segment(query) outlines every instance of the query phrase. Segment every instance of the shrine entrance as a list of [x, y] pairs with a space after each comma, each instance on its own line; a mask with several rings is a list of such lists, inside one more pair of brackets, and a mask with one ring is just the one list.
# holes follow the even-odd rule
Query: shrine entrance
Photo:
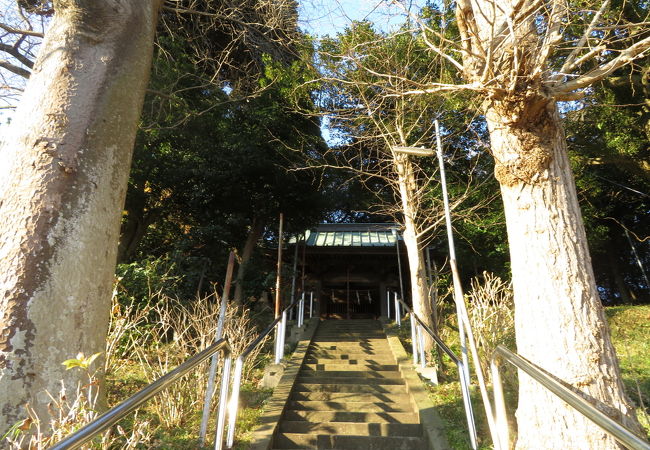
[[375, 319], [386, 315], [386, 290], [397, 291], [400, 285], [397, 251], [400, 255], [405, 292], [408, 292], [408, 270], [406, 252], [401, 238], [392, 232], [396, 224], [321, 224], [316, 229], [305, 232], [305, 238], [297, 241], [304, 278], [305, 291], [314, 291], [320, 317], [332, 319]]

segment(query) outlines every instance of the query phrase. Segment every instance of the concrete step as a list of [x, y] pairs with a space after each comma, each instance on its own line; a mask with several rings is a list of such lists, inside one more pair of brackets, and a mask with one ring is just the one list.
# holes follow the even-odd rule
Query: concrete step
[[420, 437], [402, 436], [365, 436], [343, 435], [313, 434], [287, 433], [278, 433], [276, 440], [276, 448], [294, 449], [299, 448], [337, 449], [390, 450], [421, 450], [425, 448]]
[[329, 346], [325, 347], [315, 347], [313, 346], [307, 351], [311, 354], [358, 354], [381, 355], [387, 354], [391, 350], [387, 348], [373, 347], [366, 348], [357, 346], [356, 347], [352, 346], [340, 347], [333, 348]]
[[386, 335], [382, 332], [368, 331], [361, 330], [353, 332], [339, 331], [333, 331], [325, 333], [324, 332], [318, 333], [314, 336], [313, 340], [317, 342], [330, 340], [333, 342], [367, 342], [376, 341], [380, 339], [385, 339]]
[[372, 393], [361, 393], [331, 392], [293, 392], [289, 395], [291, 400], [304, 401], [333, 401], [372, 402], [376, 402], [395, 403], [402, 404], [410, 402], [410, 396], [406, 394]]
[[408, 412], [379, 412], [335, 411], [302, 410], [287, 410], [283, 416], [283, 420], [296, 421], [304, 420], [312, 423], [333, 422], [359, 422], [388, 423], [412, 423], [419, 424], [419, 419], [416, 413]]
[[307, 384], [305, 383], [314, 384], [329, 384], [333, 383], [340, 384], [375, 385], [403, 385], [404, 381], [401, 377], [395, 378], [376, 378], [360, 376], [364, 372], [359, 372], [359, 375], [352, 377], [339, 376], [334, 379], [331, 377], [322, 373], [316, 376], [304, 375], [300, 373], [297, 379], [297, 383]]
[[394, 360], [391, 354], [386, 351], [355, 349], [340, 349], [334, 350], [310, 349], [307, 353], [307, 357], [333, 357], [343, 359], [381, 358]]
[[360, 365], [394, 365], [396, 361], [387, 357], [370, 357], [360, 358], [356, 357], [352, 358], [329, 356], [320, 356], [316, 357], [312, 356], [307, 356], [304, 362], [309, 365], [316, 364], [337, 364]]
[[287, 405], [288, 410], [324, 411], [333, 412], [343, 411], [350, 412], [413, 412], [410, 403], [404, 404], [377, 402], [362, 402], [340, 401], [289, 401]]
[[300, 373], [300, 377], [323, 378], [334, 378], [338, 379], [343, 378], [368, 379], [373, 380], [402, 380], [401, 372], [397, 371], [377, 371], [373, 370], [367, 371], [344, 370], [330, 371], [318, 371], [302, 370]]
[[306, 383], [302, 382], [300, 383], [296, 383], [294, 388], [296, 392], [334, 392], [357, 393], [373, 393], [400, 394], [407, 393], [405, 385], [392, 385], [340, 384]]
[[332, 350], [344, 348], [352, 348], [375, 349], [383, 349], [388, 350], [389, 348], [386, 344], [385, 339], [382, 339], [383, 342], [377, 341], [373, 341], [361, 343], [357, 342], [338, 341], [328, 341], [312, 342], [311, 349], [323, 349]]
[[304, 421], [295, 421], [285, 420], [281, 422], [280, 431], [287, 433], [307, 433], [345, 435], [370, 436], [409, 436], [418, 437], [423, 433], [420, 424], [386, 423], [335, 422], [315, 423]]
[[399, 370], [399, 366], [396, 364], [357, 364], [343, 363], [337, 364], [335, 363], [327, 364], [304, 364], [301, 370], [305, 373], [312, 371], [325, 371], [325, 372], [342, 370], [351, 371], [368, 371], [372, 370], [381, 371], [388, 371]]

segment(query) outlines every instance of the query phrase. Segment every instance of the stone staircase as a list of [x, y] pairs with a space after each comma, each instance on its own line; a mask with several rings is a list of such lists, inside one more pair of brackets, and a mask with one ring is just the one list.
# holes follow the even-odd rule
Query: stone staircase
[[406, 386], [380, 323], [374, 320], [329, 320], [321, 323], [309, 346], [304, 362], [300, 368], [273, 441], [272, 449], [294, 449], [299, 448], [377, 450], [428, 449], [418, 415], [413, 405]]

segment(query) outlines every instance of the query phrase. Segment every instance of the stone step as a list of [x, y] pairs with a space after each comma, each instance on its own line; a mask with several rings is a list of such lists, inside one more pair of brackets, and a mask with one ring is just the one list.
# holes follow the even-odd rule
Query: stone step
[[390, 450], [421, 450], [425, 448], [420, 437], [402, 436], [365, 436], [343, 435], [313, 434], [289, 433], [278, 433], [276, 440], [276, 448], [294, 449], [299, 448], [337, 449]]
[[346, 401], [359, 402], [373, 402], [396, 403], [402, 404], [410, 402], [410, 396], [406, 394], [372, 393], [326, 392], [293, 392], [289, 395], [291, 400], [302, 401], [335, 401], [342, 402]]
[[330, 422], [363, 422], [386, 423], [412, 423], [419, 424], [419, 419], [416, 413], [409, 412], [369, 412], [347, 411], [330, 411], [308, 410], [289, 410], [284, 413], [283, 420], [296, 421], [305, 420], [313, 423]]
[[311, 347], [312, 348], [322, 349], [321, 348], [327, 349], [350, 348], [376, 348], [387, 349], [389, 348], [384, 338], [382, 343], [380, 340], [358, 343], [360, 342], [336, 341], [326, 341], [312, 342]]
[[308, 349], [308, 353], [313, 354], [366, 354], [376, 356], [390, 354], [390, 349], [386, 348], [375, 347], [369, 348], [348, 346], [344, 347], [338, 347], [334, 348], [330, 347], [313, 347]]
[[300, 373], [300, 377], [321, 378], [327, 379], [328, 378], [336, 378], [337, 382], [341, 378], [369, 379], [372, 380], [396, 380], [394, 379], [402, 380], [401, 372], [397, 371], [377, 371], [373, 370], [369, 371], [340, 370], [334, 371], [318, 371], [302, 370]]
[[357, 393], [373, 393], [400, 394], [407, 393], [405, 385], [381, 385], [337, 384], [307, 383], [296, 383], [294, 388], [296, 392], [334, 392]]
[[357, 412], [413, 412], [410, 403], [404, 404], [377, 402], [362, 402], [340, 401], [296, 401], [290, 400], [287, 405], [288, 410], [326, 411], [332, 412], [336, 411]]
[[348, 360], [353, 359], [357, 360], [362, 359], [379, 359], [395, 361], [395, 360], [392, 354], [385, 352], [379, 352], [375, 353], [364, 351], [348, 351], [326, 350], [308, 350], [305, 358], [321, 358], [325, 359], [329, 358], [338, 359], [344, 359]]
[[372, 370], [383, 371], [388, 371], [399, 370], [399, 366], [396, 364], [360, 364], [342, 363], [338, 364], [332, 363], [327, 363], [325, 364], [303, 364], [302, 369], [303, 372], [307, 373], [311, 371], [327, 371], [325, 372], [342, 370], [351, 371], [368, 371]]
[[381, 339], [385, 339], [386, 335], [383, 333], [371, 331], [362, 331], [356, 332], [335, 331], [324, 333], [317, 333], [312, 339], [317, 342], [330, 340], [334, 342], [355, 342], [353, 341], [362, 342], [375, 341]]
[[409, 436], [418, 437], [423, 433], [420, 424], [386, 423], [335, 422], [315, 423], [304, 421], [299, 421], [283, 420], [280, 426], [280, 432], [291, 433], [307, 433], [364, 436]]
[[330, 355], [328, 356], [307, 356], [304, 362], [309, 365], [316, 364], [338, 364], [361, 365], [394, 365], [396, 362], [394, 358], [384, 357], [367, 357], [361, 358], [357, 357], [349, 358], [347, 356], [339, 357]]
[[380, 378], [364, 377], [360, 375], [364, 372], [360, 372], [359, 375], [351, 377], [341, 376], [334, 379], [322, 373], [316, 376], [304, 375], [300, 372], [296, 382], [303, 384], [329, 384], [333, 383], [338, 384], [369, 385], [403, 385], [404, 381], [401, 377], [395, 378]]

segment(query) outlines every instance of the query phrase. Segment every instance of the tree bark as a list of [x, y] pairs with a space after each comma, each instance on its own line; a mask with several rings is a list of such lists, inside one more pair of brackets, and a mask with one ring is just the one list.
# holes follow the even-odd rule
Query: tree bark
[[70, 0], [56, 2], [56, 13], [23, 98], [1, 151], [0, 192], [0, 281], [4, 291], [0, 303], [0, 434], [25, 415], [24, 404], [29, 403], [47, 426], [47, 392], [58, 393], [62, 379], [71, 393], [82, 375], [78, 370], [65, 371], [61, 362], [82, 352], [87, 356], [104, 350], [122, 207], [126, 190], [135, 133], [149, 75], [159, 0]]
[[[404, 218], [404, 228], [403, 237], [408, 256], [411, 287], [412, 304], [413, 310], [418, 316], [425, 323], [432, 329], [436, 329], [433, 317], [433, 312], [429, 301], [425, 263], [422, 257], [422, 253], [417, 236], [416, 218], [417, 212], [417, 206], [413, 198], [417, 188], [415, 177], [412, 166], [406, 155], [396, 155], [395, 164], [398, 180]], [[426, 333], [424, 333], [426, 355], [430, 355], [434, 345], [433, 339]]]
[[243, 284], [247, 266], [252, 256], [252, 254], [261, 236], [265, 226], [259, 220], [254, 219], [248, 234], [247, 239], [243, 248], [237, 271], [234, 298], [235, 305], [241, 306], [243, 303]]
[[[486, 114], [496, 166], [495, 173], [501, 187], [506, 217], [513, 277], [517, 347], [520, 354], [578, 391], [605, 412], [633, 429], [639, 429], [631, 404], [624, 392], [617, 360], [604, 314], [596, 288], [585, 232], [566, 149], [566, 141], [555, 103], [551, 100], [537, 96], [512, 101], [493, 101], [487, 108]], [[519, 380], [518, 431], [517, 449], [591, 449], [619, 448], [614, 439], [528, 377], [522, 375]]]

